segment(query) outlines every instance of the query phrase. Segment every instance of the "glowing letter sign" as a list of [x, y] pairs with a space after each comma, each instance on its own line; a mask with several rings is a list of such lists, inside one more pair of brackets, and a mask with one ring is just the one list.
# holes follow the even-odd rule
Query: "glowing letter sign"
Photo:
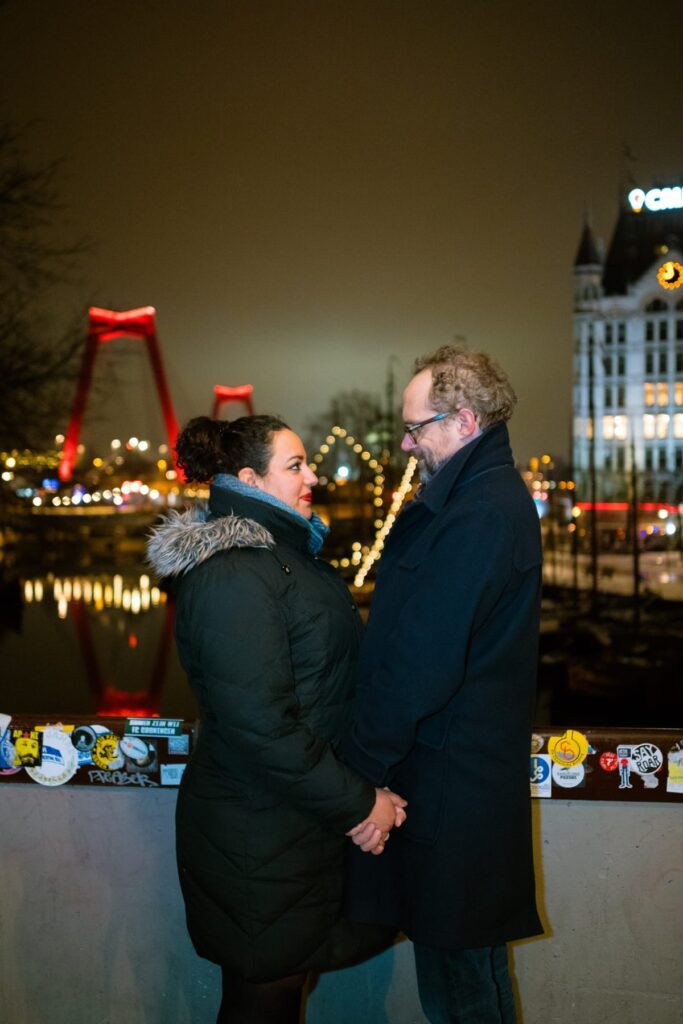
[[683, 187], [675, 186], [676, 187], [655, 188], [645, 191], [639, 188], [632, 189], [628, 196], [628, 202], [634, 212], [640, 213], [644, 207], [651, 212], [679, 209], [683, 209]]

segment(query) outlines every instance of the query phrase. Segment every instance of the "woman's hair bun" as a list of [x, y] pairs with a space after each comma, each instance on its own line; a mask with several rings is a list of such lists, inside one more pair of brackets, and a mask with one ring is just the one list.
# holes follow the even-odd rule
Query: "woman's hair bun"
[[238, 474], [240, 469], [249, 466], [261, 477], [267, 472], [272, 453], [272, 438], [279, 431], [290, 428], [280, 418], [262, 414], [239, 417], [232, 422], [217, 420], [202, 416], [190, 420], [178, 436], [176, 447], [177, 463], [188, 482], [209, 483], [218, 473]]
[[214, 420], [206, 416], [199, 416], [190, 420], [179, 434], [176, 445], [177, 463], [188, 482], [204, 483], [210, 481], [222, 468], [223, 454], [221, 442], [222, 435], [227, 424], [223, 421]]

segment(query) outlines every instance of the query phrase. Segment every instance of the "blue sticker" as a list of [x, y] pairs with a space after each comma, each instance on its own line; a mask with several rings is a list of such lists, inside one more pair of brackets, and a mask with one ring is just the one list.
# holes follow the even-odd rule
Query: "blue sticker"
[[530, 781], [531, 795], [535, 797], [546, 798], [552, 796], [551, 767], [551, 759], [549, 755], [536, 754], [531, 756], [530, 761]]

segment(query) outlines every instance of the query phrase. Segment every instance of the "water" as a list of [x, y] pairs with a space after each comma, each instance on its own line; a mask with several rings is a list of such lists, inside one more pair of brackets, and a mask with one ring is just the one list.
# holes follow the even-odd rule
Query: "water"
[[[143, 563], [144, 536], [133, 541], [133, 552], [120, 550], [120, 570], [109, 549], [101, 565], [97, 565], [97, 548], [62, 554], [57, 569], [48, 566], [57, 560], [46, 551], [42, 559], [47, 565], [23, 572], [16, 564], [0, 585], [0, 710], [10, 714], [33, 714], [66, 721], [70, 715], [155, 715], [193, 720], [198, 711], [177, 656], [173, 635], [173, 601], [151, 578]], [[83, 562], [89, 562], [88, 571], [82, 569]]]

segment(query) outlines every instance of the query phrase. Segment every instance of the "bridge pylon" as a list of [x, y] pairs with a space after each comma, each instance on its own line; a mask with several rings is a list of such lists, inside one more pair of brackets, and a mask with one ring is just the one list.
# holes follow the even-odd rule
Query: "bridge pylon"
[[156, 331], [156, 310], [152, 305], [124, 311], [115, 311], [93, 307], [89, 308], [89, 325], [84, 354], [58, 472], [59, 479], [65, 483], [71, 480], [76, 459], [83, 418], [91, 386], [95, 361], [100, 345], [121, 337], [125, 337], [141, 340], [146, 346], [163, 415], [169, 448], [175, 465], [174, 451], [178, 432], [178, 424], [167, 381]]

